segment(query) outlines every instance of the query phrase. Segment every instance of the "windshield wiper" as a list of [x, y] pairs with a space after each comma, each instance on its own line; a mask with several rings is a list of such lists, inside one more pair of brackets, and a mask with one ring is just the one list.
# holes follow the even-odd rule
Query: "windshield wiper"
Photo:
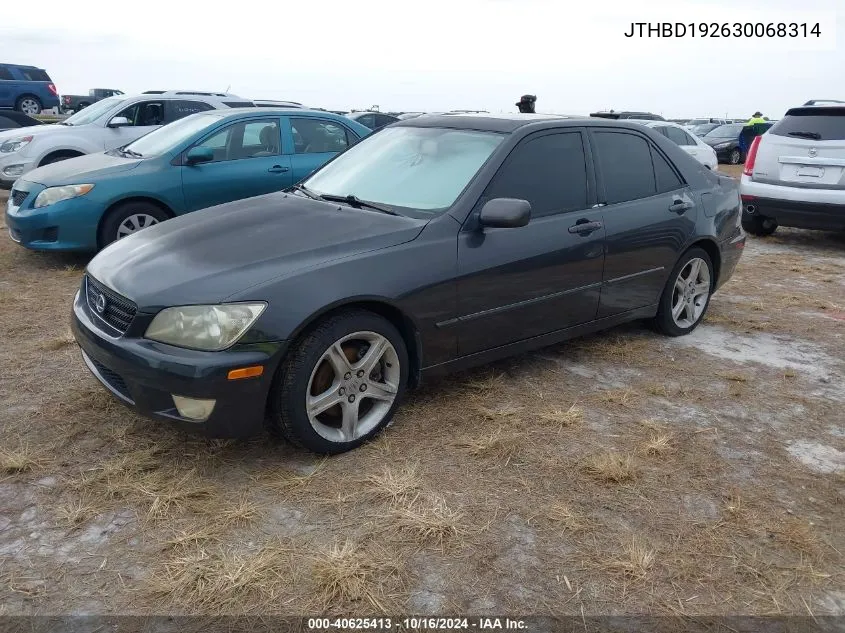
[[299, 184], [294, 184], [292, 189], [299, 191], [306, 195], [306, 196], [315, 200], [323, 200], [322, 196], [319, 195], [309, 189], [305, 185]]
[[143, 158], [143, 154], [134, 151], [126, 148], [121, 148], [117, 151], [119, 151], [123, 154], [134, 158]]
[[821, 140], [821, 136], [819, 133], [806, 131], [797, 131], [791, 132], [786, 133], [790, 136], [794, 136], [797, 137], [810, 139], [815, 140]]
[[389, 208], [372, 202], [362, 200], [353, 194], [349, 194], [345, 196], [326, 194], [322, 194], [322, 199], [327, 201], [342, 202], [354, 207], [364, 207], [372, 209], [391, 215], [397, 216], [401, 214]]

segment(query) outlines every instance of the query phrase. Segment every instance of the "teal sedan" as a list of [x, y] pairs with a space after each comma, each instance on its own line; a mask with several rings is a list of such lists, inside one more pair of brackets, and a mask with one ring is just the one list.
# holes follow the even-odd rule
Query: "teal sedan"
[[224, 203], [287, 189], [371, 132], [367, 127], [329, 112], [295, 109], [244, 108], [196, 113], [158, 129], [121, 148], [100, 154], [91, 154], [37, 168], [15, 182], [7, 202], [6, 221], [12, 239], [29, 249], [59, 251], [96, 251], [125, 236], [178, 215]]

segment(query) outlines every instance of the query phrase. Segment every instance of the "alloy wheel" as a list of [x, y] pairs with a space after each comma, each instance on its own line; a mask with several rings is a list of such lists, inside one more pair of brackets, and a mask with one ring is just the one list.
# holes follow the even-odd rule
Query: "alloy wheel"
[[151, 215], [147, 214], [133, 214], [128, 217], [119, 225], [117, 233], [116, 239], [120, 239], [138, 231], [158, 223], [158, 219]]
[[730, 157], [730, 164], [735, 165], [739, 164], [741, 160], [741, 154], [739, 150], [736, 149], [731, 152]]
[[672, 319], [678, 327], [686, 329], [691, 327], [697, 323], [706, 308], [711, 289], [711, 282], [709, 266], [705, 261], [699, 258], [692, 258], [680, 271], [674, 285], [672, 300]]
[[38, 103], [32, 99], [24, 99], [21, 103], [21, 111], [26, 114], [31, 115], [39, 114], [40, 110]]
[[372, 331], [362, 331], [347, 335], [336, 341], [324, 352], [316, 364], [309, 379], [305, 402], [306, 412], [312, 428], [324, 439], [339, 443], [351, 442], [368, 434], [379, 425], [390, 410], [397, 395], [401, 376], [401, 369], [397, 352], [388, 339]]

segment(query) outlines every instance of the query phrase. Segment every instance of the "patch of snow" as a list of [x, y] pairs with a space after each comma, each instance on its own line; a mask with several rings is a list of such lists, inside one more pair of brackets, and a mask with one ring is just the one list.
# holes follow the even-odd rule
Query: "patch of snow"
[[787, 451], [813, 471], [821, 473], [832, 473], [845, 472], [845, 452], [830, 446], [805, 440], [798, 440], [788, 447]]

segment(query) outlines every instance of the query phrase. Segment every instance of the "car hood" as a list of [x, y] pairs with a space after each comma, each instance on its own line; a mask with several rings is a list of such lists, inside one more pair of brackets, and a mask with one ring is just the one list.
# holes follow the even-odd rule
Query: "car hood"
[[702, 140], [710, 146], [714, 146], [722, 143], [734, 141], [739, 141], [734, 137], [702, 137]]
[[99, 153], [85, 155], [61, 161], [40, 167], [26, 174], [25, 180], [49, 187], [71, 184], [95, 183], [100, 179], [118, 173], [133, 169], [142, 163], [142, 159], [130, 159], [114, 154]]
[[34, 126], [16, 128], [4, 131], [0, 135], [0, 141], [21, 136], [40, 136], [45, 134], [49, 134], [62, 130], [66, 131], [73, 128], [70, 126], [66, 126], [55, 124], [43, 124]]
[[110, 245], [89, 263], [88, 272], [96, 279], [136, 303], [141, 311], [154, 312], [168, 306], [213, 303], [229, 300], [262, 299], [261, 285], [339, 259], [408, 242], [418, 236], [427, 221], [306, 199], [294, 194], [275, 193], [221, 205], [181, 216], [146, 229]]

